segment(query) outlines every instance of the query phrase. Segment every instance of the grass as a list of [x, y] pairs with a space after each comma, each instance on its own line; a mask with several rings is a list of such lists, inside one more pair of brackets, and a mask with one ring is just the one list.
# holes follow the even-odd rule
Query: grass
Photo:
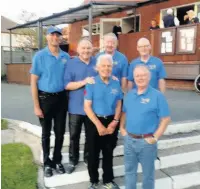
[[1, 119], [1, 130], [5, 130], [8, 129], [8, 124], [7, 120], [3, 119]]
[[21, 143], [16, 143], [12, 144], [8, 144], [2, 145], [2, 165], [1, 169], [2, 173], [2, 181], [1, 179], [2, 186], [1, 184], [2, 189], [36, 189], [37, 187], [37, 167], [33, 162], [33, 155], [29, 147]]

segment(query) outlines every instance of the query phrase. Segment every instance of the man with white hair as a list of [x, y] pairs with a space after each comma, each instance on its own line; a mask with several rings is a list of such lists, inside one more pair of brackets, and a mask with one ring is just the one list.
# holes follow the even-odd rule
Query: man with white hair
[[168, 125], [170, 121], [170, 116], [168, 104], [166, 100], [164, 95], [159, 91], [153, 88], [149, 84], [151, 75], [149, 69], [144, 65], [137, 65], [134, 70], [134, 80], [137, 87], [128, 92], [124, 99], [123, 110], [120, 123], [120, 130], [121, 134], [124, 138], [124, 150], [125, 172], [125, 189], [136, 189], [138, 163], [140, 163], [142, 167], [143, 175], [143, 189], [155, 189], [155, 167], [154, 162], [157, 156], [157, 143], [158, 139], [162, 136]]
[[189, 10], [188, 12], [187, 10], [187, 15], [184, 16], [184, 21], [188, 24], [192, 24], [199, 23], [199, 18], [197, 17], [196, 16], [195, 12], [193, 10]]
[[103, 187], [106, 189], [119, 189], [118, 185], [112, 180], [114, 179], [113, 170], [113, 151], [116, 146], [118, 131], [117, 127], [119, 122], [121, 111], [121, 101], [123, 97], [119, 81], [113, 80], [111, 76], [113, 64], [112, 55], [105, 54], [98, 57], [96, 67], [99, 75], [95, 77], [95, 84], [86, 84], [85, 94], [84, 109], [88, 117], [86, 123], [88, 131], [87, 130], [88, 150], [88, 170], [90, 178], [91, 185], [89, 189], [98, 189], [99, 177], [98, 169], [99, 167], [99, 156], [101, 150], [103, 157], [102, 159], [103, 179]]
[[[64, 76], [64, 81], [65, 89], [69, 91], [69, 102], [68, 106], [69, 118], [69, 131], [70, 135], [69, 156], [69, 163], [65, 171], [70, 174], [75, 170], [75, 166], [79, 163], [79, 141], [83, 123], [85, 127], [85, 132], [87, 132], [85, 121], [86, 121], [86, 116], [83, 108], [84, 104], [84, 91], [86, 83], [94, 83], [94, 78], [92, 78], [98, 74], [95, 69], [96, 63], [96, 59], [92, 55], [92, 44], [90, 40], [86, 38], [84, 38], [79, 41], [77, 49], [78, 56], [70, 60], [66, 65]], [[88, 150], [87, 149], [87, 138], [85, 138], [84, 161], [87, 165]]]
[[137, 43], [137, 49], [140, 55], [141, 56], [136, 59], [132, 60], [132, 61], [130, 64], [128, 74], [128, 89], [136, 88], [135, 82], [133, 76], [133, 72], [136, 66], [140, 64], [145, 65], [148, 67], [151, 73], [150, 85], [154, 88], [159, 90], [163, 93], [165, 92], [165, 88], [166, 88], [165, 84], [166, 72], [162, 61], [158, 58], [150, 55], [151, 51], [151, 46], [150, 41], [146, 38], [140, 38]]
[[178, 18], [173, 15], [173, 11], [170, 7], [168, 10], [167, 8], [167, 15], [163, 17], [165, 18], [163, 18], [164, 26], [165, 28], [177, 26], [179, 25], [179, 21]]
[[104, 47], [105, 51], [98, 54], [95, 56], [97, 57], [103, 54], [109, 54], [112, 56], [113, 60], [113, 64], [112, 75], [116, 77], [117, 77], [120, 82], [122, 89], [125, 92], [127, 89], [127, 79], [128, 65], [128, 61], [125, 55], [116, 50], [117, 48], [118, 40], [115, 34], [111, 33], [109, 33], [104, 36]]

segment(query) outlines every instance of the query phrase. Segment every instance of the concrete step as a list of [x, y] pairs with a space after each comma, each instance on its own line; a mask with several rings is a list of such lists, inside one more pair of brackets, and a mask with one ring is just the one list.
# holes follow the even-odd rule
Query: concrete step
[[[156, 170], [155, 175], [156, 180], [155, 185], [155, 189], [199, 189], [198, 187], [200, 184], [200, 168], [199, 170], [200, 161], [195, 163], [191, 163], [186, 165], [177, 166], [172, 168], [168, 168], [163, 170]], [[49, 187], [52, 189], [87, 189], [91, 182], [87, 181], [86, 181], [78, 183], [60, 186]], [[124, 182], [124, 176], [120, 176], [115, 178], [115, 182], [120, 186], [120, 189], [125, 189]], [[142, 173], [138, 173], [137, 186], [138, 189], [142, 189]], [[103, 189], [102, 186], [102, 181], [100, 181], [100, 185], [99, 189]]]
[[[167, 150], [168, 152], [159, 151], [160, 155], [159, 160], [156, 160], [155, 164], [155, 168], [156, 170], [160, 170], [174, 167], [186, 165], [191, 163], [195, 163], [200, 161], [199, 157], [200, 157], [199, 143], [195, 145], [195, 147], [187, 146], [185, 151], [183, 147], [172, 148]], [[58, 175], [57, 174], [50, 178], [45, 178], [45, 185], [48, 187], [52, 187], [70, 185], [89, 181], [89, 177], [88, 174], [87, 169], [83, 162], [80, 162], [76, 169], [74, 173], [69, 175], [68, 174]], [[124, 176], [124, 169], [123, 156], [119, 156], [114, 158], [114, 168], [113, 166], [115, 178], [116, 177], [120, 177]], [[171, 151], [176, 151], [181, 152], [176, 154], [171, 155]], [[138, 173], [141, 173], [141, 167], [139, 164]], [[101, 176], [102, 171], [101, 167], [99, 170]], [[178, 176], [177, 179], [179, 178]]]
[[[158, 141], [158, 149], [164, 149], [173, 148], [181, 146], [183, 146], [191, 144], [200, 144], [200, 133], [193, 131], [193, 132], [181, 134], [177, 134], [169, 136], [165, 136], [161, 138], [162, 139]], [[120, 136], [118, 142], [117, 146], [114, 151], [114, 156], [120, 156], [124, 154], [124, 151], [123, 140]], [[63, 157], [63, 163], [68, 163], [69, 159], [68, 147], [63, 147], [62, 153]], [[83, 161], [83, 153], [84, 145], [80, 145], [80, 161]], [[43, 161], [43, 153], [41, 153], [41, 164]], [[53, 147], [51, 150], [51, 155], [50, 155], [52, 158], [53, 151]], [[182, 139], [181, 137], [182, 135]]]

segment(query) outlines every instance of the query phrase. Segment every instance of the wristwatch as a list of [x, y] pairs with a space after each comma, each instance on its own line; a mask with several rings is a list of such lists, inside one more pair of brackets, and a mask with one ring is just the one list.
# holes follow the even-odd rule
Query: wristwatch
[[119, 120], [115, 119], [112, 120], [116, 122], [119, 123]]

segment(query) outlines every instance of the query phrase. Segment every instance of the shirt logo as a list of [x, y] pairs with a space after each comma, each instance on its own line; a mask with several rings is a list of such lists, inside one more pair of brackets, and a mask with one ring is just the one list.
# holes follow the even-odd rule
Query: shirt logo
[[113, 61], [113, 65], [117, 65], [119, 63], [117, 61]]
[[148, 98], [141, 98], [141, 102], [142, 104], [146, 104], [150, 102], [150, 99]]
[[148, 66], [150, 70], [156, 69], [156, 65], [150, 65]]
[[62, 60], [61, 60], [64, 65], [67, 61], [67, 59], [66, 58], [62, 58]]
[[115, 94], [114, 95], [118, 93], [118, 90], [116, 89], [111, 89], [111, 94]]

